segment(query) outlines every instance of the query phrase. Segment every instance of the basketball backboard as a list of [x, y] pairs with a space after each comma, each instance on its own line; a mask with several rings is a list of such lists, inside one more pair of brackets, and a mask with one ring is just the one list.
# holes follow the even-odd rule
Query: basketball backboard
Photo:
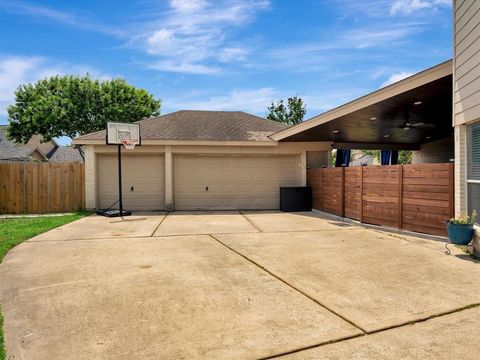
[[141, 145], [140, 126], [139, 124], [131, 123], [123, 123], [107, 122], [107, 128], [106, 145], [120, 145], [124, 144], [125, 140], [132, 142], [136, 142], [137, 147]]

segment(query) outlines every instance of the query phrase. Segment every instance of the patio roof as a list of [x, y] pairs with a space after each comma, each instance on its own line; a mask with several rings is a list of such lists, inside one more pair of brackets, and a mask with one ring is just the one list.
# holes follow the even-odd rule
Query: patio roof
[[296, 125], [271, 135], [272, 139], [278, 141], [300, 142], [307, 141], [332, 141], [334, 148], [381, 149], [418, 149], [421, 144], [451, 136], [453, 132], [452, 121], [452, 60], [443, 63], [388, 86]]

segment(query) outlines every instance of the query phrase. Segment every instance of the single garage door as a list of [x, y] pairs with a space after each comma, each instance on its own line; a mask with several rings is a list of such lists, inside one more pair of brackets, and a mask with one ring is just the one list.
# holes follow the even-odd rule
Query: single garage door
[[179, 210], [210, 210], [243, 209], [279, 209], [279, 186], [299, 186], [301, 182], [301, 164], [299, 156], [248, 156], [174, 155], [174, 188], [175, 208]]
[[[163, 210], [165, 196], [164, 155], [128, 155], [122, 154], [122, 174], [123, 196], [123, 202], [125, 210]], [[116, 155], [99, 155], [97, 159], [98, 163], [97, 168], [98, 200], [99, 208], [106, 208], [118, 200], [118, 169], [117, 165], [118, 159]]]

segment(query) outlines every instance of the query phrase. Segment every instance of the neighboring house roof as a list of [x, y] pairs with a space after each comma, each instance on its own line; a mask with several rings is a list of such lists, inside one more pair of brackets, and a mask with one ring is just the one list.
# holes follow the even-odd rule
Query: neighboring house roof
[[40, 148], [42, 144], [40, 142], [41, 136], [36, 136], [35, 139], [26, 144], [17, 143], [7, 138], [7, 130], [8, 126], [4, 125], [0, 125], [0, 160], [14, 160], [30, 161], [37, 160], [59, 162], [83, 162], [84, 160], [80, 149], [64, 146], [59, 146], [53, 139], [51, 142], [52, 147], [42, 147], [50, 150], [46, 155]]
[[46, 155], [39, 151], [35, 146], [16, 143], [7, 139], [7, 130], [8, 126], [4, 125], [0, 125], [0, 160], [30, 160], [40, 158], [46, 159]]
[[[142, 140], [168, 140], [191, 141], [272, 141], [268, 136], [289, 127], [286, 125], [242, 112], [238, 111], [209, 111], [183, 110], [157, 117], [144, 120], [137, 122], [141, 127], [141, 136]], [[83, 140], [101, 140], [105, 139], [105, 130], [77, 137], [74, 143], [81, 144]]]
[[83, 153], [80, 148], [76, 148], [71, 146], [60, 146], [55, 148], [47, 155], [50, 162], [84, 162], [84, 157]]

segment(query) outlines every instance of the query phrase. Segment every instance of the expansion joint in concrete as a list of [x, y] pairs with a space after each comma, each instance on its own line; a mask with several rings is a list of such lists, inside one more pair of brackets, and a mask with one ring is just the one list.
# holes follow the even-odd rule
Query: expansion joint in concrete
[[264, 231], [261, 229], [251, 220], [241, 211], [239, 211], [240, 215], [242, 215], [243, 218], [248, 222], [257, 230], [262, 233]]
[[340, 314], [317, 300], [296, 287], [285, 280], [276, 274], [270, 271], [264, 267], [248, 257], [241, 253], [224, 243], [213, 235], [210, 233], [210, 237], [231, 251], [235, 253], [256, 266], [283, 283], [323, 308], [360, 330], [365, 335], [367, 331], [349, 319]]
[[421, 319], [410, 322], [404, 323], [386, 328], [384, 328], [368, 332], [369, 333], [358, 334], [338, 339], [327, 341], [312, 345], [292, 350], [285, 352], [272, 355], [265, 357], [260, 358], [257, 360], [265, 360], [274, 359], [308, 350], [332, 344], [339, 343], [360, 337], [364, 336], [368, 336], [407, 326], [409, 326], [436, 318], [456, 313], [477, 307], [480, 307], [480, 303], [479, 303], [469, 305], [456, 309], [431, 316]]
[[155, 228], [150, 236], [151, 237], [153, 237], [155, 233], [160, 227], [167, 217], [168, 215], [168, 211], [163, 218], [161, 220], [156, 228]]
[[265, 357], [259, 358], [256, 360], [265, 360], [274, 359], [293, 354], [312, 349], [331, 344], [333, 344], [365, 336], [368, 334], [363, 333], [361, 334], [357, 334], [340, 338], [339, 339], [331, 340], [304, 347], [272, 355]]

